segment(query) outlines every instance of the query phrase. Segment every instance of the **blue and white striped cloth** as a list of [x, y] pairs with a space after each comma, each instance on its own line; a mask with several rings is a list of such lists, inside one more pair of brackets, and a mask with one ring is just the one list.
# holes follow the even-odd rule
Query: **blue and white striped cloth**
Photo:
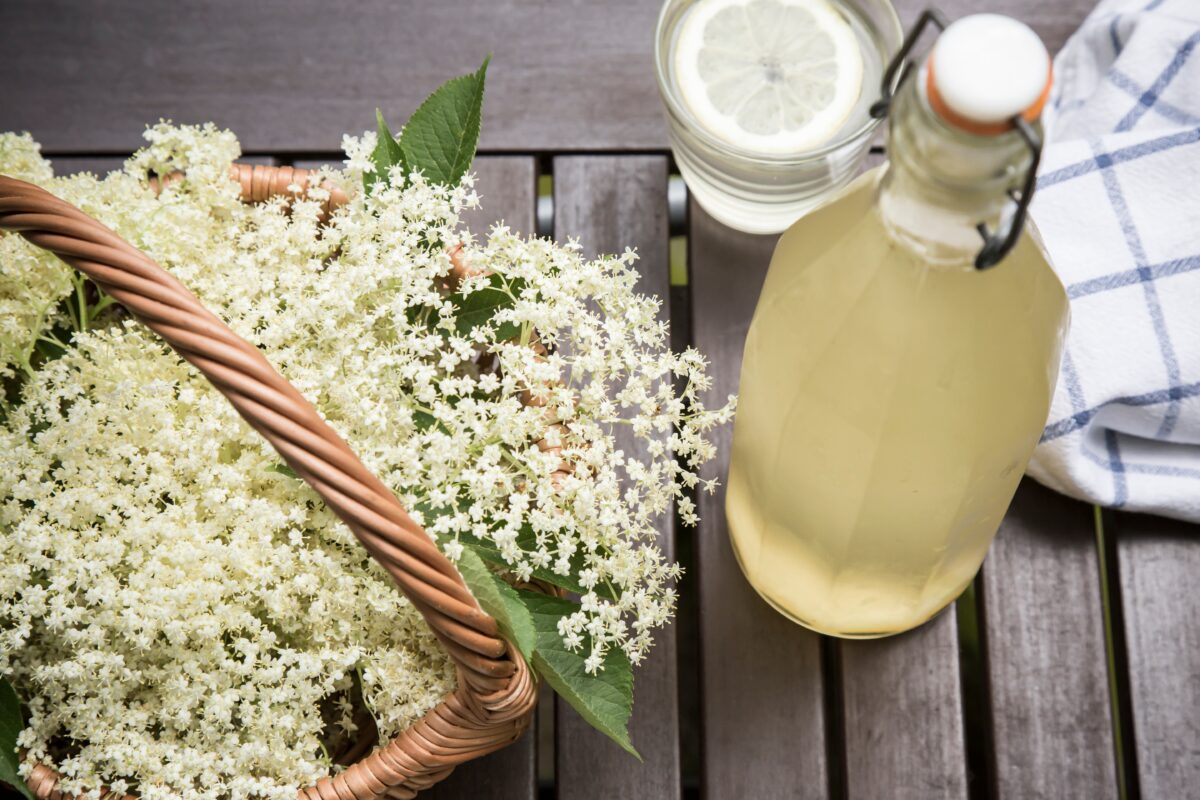
[[1049, 422], [1028, 471], [1035, 479], [1065, 494], [1104, 505], [1200, 522], [1200, 51], [1200, 0], [1104, 0], [1055, 59], [1056, 90], [1047, 117], [1048, 141], [1032, 214], [1071, 300], [1072, 322]]

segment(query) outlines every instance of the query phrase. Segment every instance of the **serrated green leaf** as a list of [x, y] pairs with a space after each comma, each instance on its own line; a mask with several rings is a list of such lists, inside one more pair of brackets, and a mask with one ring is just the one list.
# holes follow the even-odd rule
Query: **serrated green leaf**
[[489, 569], [471, 546], [465, 546], [456, 566], [483, 609], [497, 621], [504, 636], [517, 647], [528, 663], [531, 659], [537, 642], [537, 636], [532, 617], [514, 588]]
[[21, 403], [21, 393], [25, 380], [25, 373], [18, 370], [7, 376], [0, 377], [0, 422], [5, 422], [9, 412]]
[[368, 193], [380, 181], [387, 181], [392, 167], [398, 165], [407, 176], [408, 170], [403, 151], [395, 138], [392, 134], [383, 116], [381, 110], [377, 109], [377, 142], [371, 158], [372, 162], [375, 166], [375, 171], [371, 173], [363, 173], [364, 187]]
[[46, 339], [39, 339], [34, 346], [34, 353], [39, 359], [39, 365], [61, 358], [67, 351], [59, 343]]
[[420, 321], [422, 326], [431, 332], [436, 332], [440, 323], [440, 309], [430, 306], [411, 306], [406, 311], [406, 317], [409, 323], [415, 325]]
[[619, 647], [611, 648], [606, 655], [602, 669], [595, 674], [588, 674], [584, 668], [585, 654], [572, 652], [567, 649], [558, 630], [558, 620], [578, 610], [578, 606], [566, 600], [526, 591], [519, 591], [520, 598], [530, 613], [537, 631], [537, 644], [533, 658], [533, 667], [587, 722], [609, 737], [625, 750], [641, 760], [629, 737], [628, 726], [633, 704], [633, 681], [632, 666], [625, 652]]
[[418, 430], [423, 432], [436, 425], [439, 429], [448, 434], [448, 429], [432, 414], [428, 412], [420, 410], [415, 410], [413, 414], [414, 425]]
[[[586, 594], [589, 590], [581, 584], [577, 576], [584, 566], [584, 553], [576, 550], [570, 561], [571, 575], [561, 575], [545, 567], [534, 567], [530, 577], [548, 584], [578, 594]], [[461, 530], [458, 534], [459, 541], [473, 548], [484, 561], [503, 568], [511, 568], [494, 542], [478, 538], [467, 532]], [[531, 526], [526, 524], [518, 532], [516, 543], [519, 549], [525, 552], [534, 552], [537, 548], [536, 535]], [[433, 509], [427, 502], [417, 502], [413, 508], [423, 516], [428, 528], [438, 518], [454, 512], [447, 508]], [[593, 588], [599, 596], [611, 600], [616, 599], [606, 585], [600, 584]], [[460, 500], [459, 510], [465, 510], [469, 502]]]
[[[514, 305], [514, 297], [520, 294], [525, 285], [522, 279], [516, 278], [506, 282], [502, 276], [494, 273], [488, 277], [486, 285], [467, 294], [455, 291], [449, 298], [456, 311], [456, 330], [459, 335], [467, 335], [476, 328], [489, 322], [499, 310], [510, 308]], [[520, 327], [509, 321], [497, 327], [497, 339], [502, 341], [515, 338], [520, 335]]]
[[268, 471], [283, 475], [297, 480], [301, 479], [297, 472], [289, 466], [285, 464], [274, 464], [268, 467]]
[[[578, 550], [571, 559], [571, 575], [562, 575], [546, 567], [536, 567], [532, 570], [531, 577], [562, 589], [579, 594], [586, 594], [589, 590], [581, 584], [576, 576], [583, 568], [584, 554]], [[477, 538], [466, 532], [458, 534], [460, 541], [471, 545], [483, 560], [501, 567], [509, 566], [493, 542]], [[536, 536], [530, 526], [526, 525], [518, 532], [517, 545], [522, 551], [529, 552], [536, 550]], [[598, 595], [610, 600], [615, 599], [606, 586], [598, 584], [594, 589]]]
[[457, 185], [471, 165], [479, 137], [486, 70], [490, 59], [488, 55], [477, 72], [448, 80], [425, 100], [412, 115], [400, 138], [400, 146], [409, 168], [421, 171], [430, 182], [452, 186]]
[[0, 782], [11, 786], [30, 800], [34, 800], [34, 796], [18, 774], [19, 761], [17, 751], [17, 737], [25, 725], [21, 715], [19, 701], [15, 691], [6, 679], [0, 677]]

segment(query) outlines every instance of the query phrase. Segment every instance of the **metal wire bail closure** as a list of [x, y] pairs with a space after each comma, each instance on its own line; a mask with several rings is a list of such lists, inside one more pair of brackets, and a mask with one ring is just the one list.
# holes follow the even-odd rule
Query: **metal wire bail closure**
[[[1030, 151], [1031, 158], [1021, 191], [1009, 190], [1008, 194], [1013, 203], [1012, 209], [1002, 213], [1000, 225], [995, 232], [990, 232], [985, 222], [979, 222], [976, 227], [984, 242], [974, 261], [976, 270], [984, 270], [997, 264], [1014, 248], [1021, 234], [1036, 187], [1036, 178], [1043, 147], [1042, 138], [1021, 113], [1010, 118], [1012, 126]], [[870, 107], [869, 114], [878, 120], [887, 117], [896, 92], [911, 75], [915, 66], [910, 56], [918, 40], [930, 25], [943, 32], [949, 24], [944, 14], [936, 8], [928, 7], [923, 11], [905, 37], [904, 41], [884, 73], [881, 83], [881, 97]]]

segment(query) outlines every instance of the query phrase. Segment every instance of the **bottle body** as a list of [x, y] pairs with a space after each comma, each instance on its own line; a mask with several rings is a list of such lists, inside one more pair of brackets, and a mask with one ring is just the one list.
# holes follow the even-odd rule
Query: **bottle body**
[[957, 597], [974, 576], [1010, 502], [1046, 421], [1067, 323], [1067, 296], [1030, 230], [999, 266], [983, 273], [950, 259], [941, 264], [902, 240], [880, 208], [886, 166], [861, 176], [843, 195], [794, 224], [780, 239], [747, 337], [727, 494], [727, 513], [733, 547], [745, 574], [762, 596], [793, 620], [826, 634], [866, 638], [896, 633], [919, 625]]

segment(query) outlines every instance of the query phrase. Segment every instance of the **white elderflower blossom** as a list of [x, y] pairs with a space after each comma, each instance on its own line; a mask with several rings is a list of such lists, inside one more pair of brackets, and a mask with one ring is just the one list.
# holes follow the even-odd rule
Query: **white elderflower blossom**
[[[147, 798], [285, 798], [334, 769], [330, 747], [361, 731], [366, 712], [385, 738], [404, 730], [454, 688], [454, 668], [423, 620], [314, 492], [279, 468], [280, 458], [194, 369], [117, 307], [77, 303], [90, 290], [67, 267], [14, 235], [1, 235], [0, 248], [0, 562], [0, 670], [19, 686], [32, 714], [19, 744], [63, 773], [63, 791], [111, 787]], [[122, 173], [54, 178], [30, 138], [0, 134], [0, 171], [36, 182], [96, 217], [177, 276], [239, 334], [263, 350], [455, 560], [473, 542], [500, 552], [508, 572], [525, 581], [546, 570], [588, 590], [558, 631], [594, 672], [612, 647], [640, 662], [674, 609], [679, 571], [656, 546], [656, 518], [677, 505], [685, 521], [695, 521], [696, 467], [714, 454], [706, 433], [732, 415], [732, 401], [719, 410], [704, 410], [705, 361], [696, 351], [673, 353], [655, 299], [636, 293], [635, 253], [588, 260], [576, 245], [523, 238], [500, 226], [482, 243], [459, 227], [459, 212], [477, 201], [470, 179], [446, 189], [412, 175], [406, 187], [360, 191], [374, 137], [346, 138], [347, 172], [324, 170], [352, 199], [323, 222], [319, 199], [244, 206], [227, 174], [239, 145], [227, 131], [159, 124]], [[493, 274], [511, 302], [490, 319], [464, 331], [445, 289], [450, 245], [459, 241], [471, 266]], [[155, 196], [144, 176], [186, 170], [186, 178]], [[480, 291], [494, 282], [480, 277], [460, 289]], [[562, 455], [537, 446], [555, 420], [549, 439]]]

